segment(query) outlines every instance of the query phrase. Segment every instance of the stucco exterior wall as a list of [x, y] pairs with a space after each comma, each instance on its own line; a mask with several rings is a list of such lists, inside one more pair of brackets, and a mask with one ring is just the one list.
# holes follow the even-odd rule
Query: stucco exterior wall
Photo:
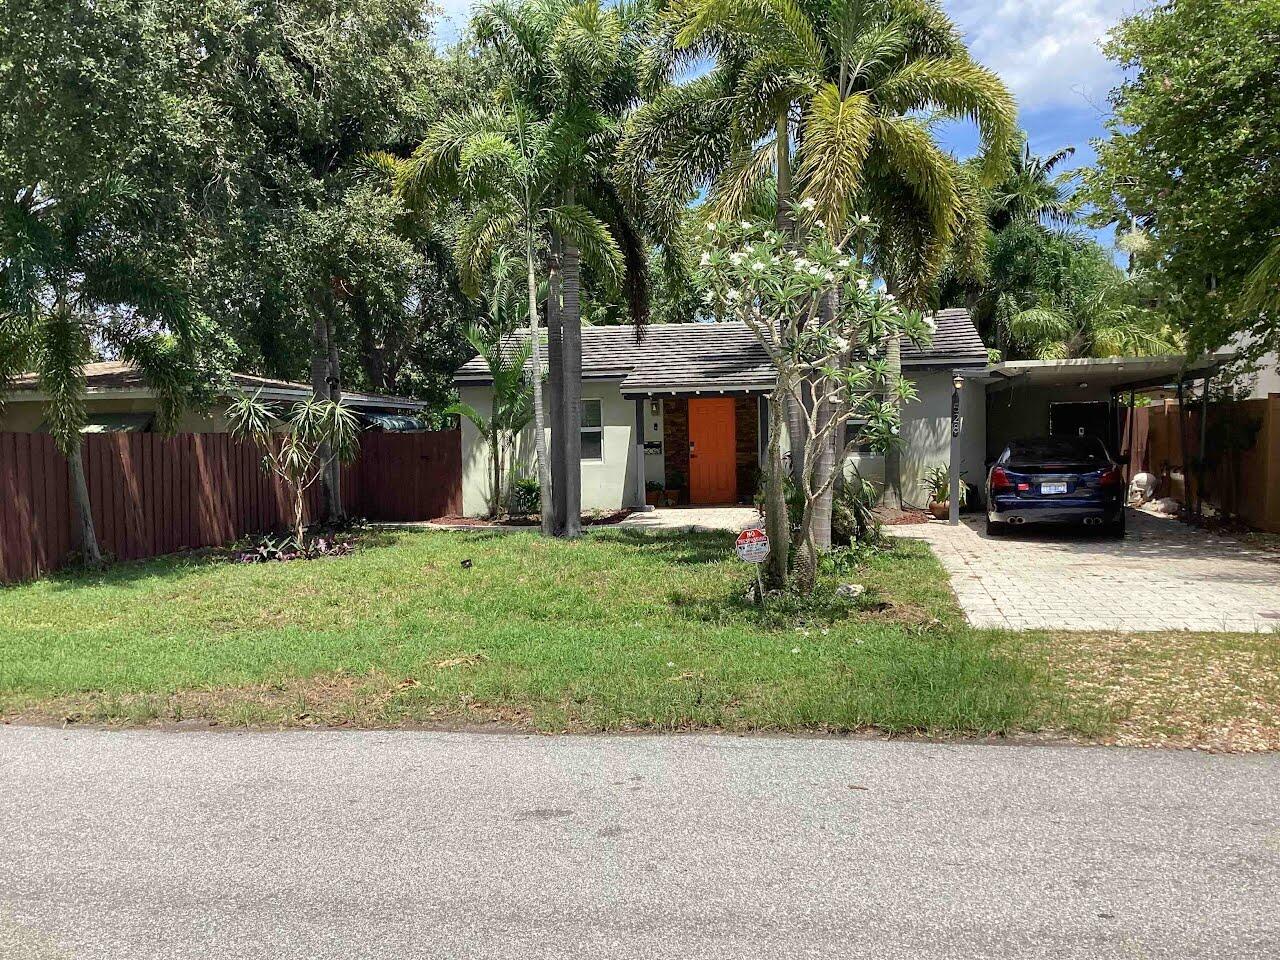
[[[602, 457], [598, 460], [584, 460], [582, 464], [582, 506], [585, 511], [606, 511], [620, 509], [635, 503], [635, 402], [622, 397], [617, 382], [586, 381], [582, 388], [583, 400], [597, 399], [601, 400], [602, 438]], [[462, 423], [463, 509], [467, 516], [481, 516], [487, 512], [487, 497], [491, 484], [488, 448], [471, 423], [464, 418]], [[487, 416], [491, 403], [491, 388], [484, 386], [460, 387], [460, 398]], [[534, 472], [534, 433], [531, 425], [523, 432], [517, 444], [517, 462], [529, 473]], [[551, 431], [547, 428], [547, 442], [549, 447]]]
[[[918, 400], [904, 407], [902, 414], [903, 451], [901, 456], [902, 490], [904, 500], [911, 505], [924, 507], [929, 499], [923, 480], [924, 474], [933, 466], [950, 464], [952, 373], [947, 370], [909, 374], [919, 394]], [[984, 385], [969, 381], [961, 391], [961, 431], [959, 447], [960, 474], [965, 481], [981, 486], [986, 478], [986, 435], [987, 421]]]
[[[582, 462], [583, 510], [617, 510], [634, 504], [635, 447], [634, 438], [635, 401], [622, 397], [616, 382], [586, 382], [583, 386], [583, 399], [602, 399], [603, 460]], [[920, 399], [903, 409], [903, 434], [906, 444], [902, 457], [903, 494], [909, 504], [924, 506], [928, 498], [922, 481], [924, 473], [932, 466], [949, 464], [951, 372], [911, 373]], [[659, 481], [674, 469], [687, 479], [687, 459], [681, 460], [681, 449], [687, 458], [687, 428], [678, 413], [682, 401], [666, 399], [656, 417], [648, 401], [644, 403], [646, 440], [656, 439], [654, 424], [664, 431], [664, 457], [645, 456], [645, 478]], [[986, 405], [983, 385], [970, 383], [961, 391], [961, 473], [965, 480], [980, 486], [985, 478]], [[468, 516], [481, 516], [487, 511], [487, 496], [491, 481], [487, 445], [481, 441], [474, 427], [465, 418], [462, 424], [463, 508]], [[850, 460], [868, 478], [883, 484], [884, 457], [855, 454]], [[460, 387], [460, 398], [487, 415], [490, 404], [490, 387]], [[517, 446], [519, 462], [531, 473], [535, 467], [532, 427], [524, 431]], [[748, 499], [751, 493], [740, 478], [740, 494]], [[758, 437], [751, 437], [751, 445], [759, 445]]]
[[[0, 415], [0, 432], [36, 432], [45, 419], [45, 402], [10, 397], [5, 402], [3, 411]], [[208, 410], [188, 410], [181, 415], [177, 428], [178, 433], [226, 432], [227, 427], [226, 420], [222, 410], [213, 408]], [[88, 399], [85, 405], [87, 414], [154, 413], [156, 409], [155, 400], [148, 398], [130, 399]]]

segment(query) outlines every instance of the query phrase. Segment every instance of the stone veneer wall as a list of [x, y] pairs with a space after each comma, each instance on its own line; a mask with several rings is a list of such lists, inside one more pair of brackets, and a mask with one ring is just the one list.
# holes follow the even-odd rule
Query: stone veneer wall
[[676, 485], [675, 473], [680, 475], [679, 486], [683, 488], [687, 499], [689, 468], [688, 404], [686, 398], [663, 398], [663, 438], [665, 481], [668, 489]]
[[737, 489], [739, 503], [752, 503], [759, 477], [758, 430], [759, 426], [758, 405], [757, 398], [753, 396], [735, 397], [735, 421]]

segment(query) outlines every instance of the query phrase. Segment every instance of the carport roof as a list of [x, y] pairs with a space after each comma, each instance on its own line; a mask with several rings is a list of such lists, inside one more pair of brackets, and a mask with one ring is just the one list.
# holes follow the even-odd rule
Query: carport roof
[[1181, 380], [1197, 380], [1213, 374], [1224, 363], [1234, 355], [1226, 352], [1189, 359], [1183, 355], [1007, 361], [989, 365], [980, 376], [965, 375], [986, 382], [996, 389], [1006, 386], [1052, 386], [1085, 383], [1091, 386], [1103, 386], [1116, 391], [1161, 386]]

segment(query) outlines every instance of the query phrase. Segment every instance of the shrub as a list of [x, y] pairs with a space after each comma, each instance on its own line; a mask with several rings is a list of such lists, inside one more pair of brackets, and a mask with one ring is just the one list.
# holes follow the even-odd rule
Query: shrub
[[540, 484], [536, 475], [525, 474], [516, 478], [512, 484], [509, 497], [508, 508], [509, 513], [514, 516], [528, 516], [537, 512], [540, 508]]

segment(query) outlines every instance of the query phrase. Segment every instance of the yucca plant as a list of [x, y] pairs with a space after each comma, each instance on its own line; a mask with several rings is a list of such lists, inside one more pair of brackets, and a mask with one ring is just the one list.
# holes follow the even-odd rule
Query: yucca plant
[[323, 476], [331, 457], [342, 463], [351, 462], [358, 451], [359, 422], [349, 408], [337, 402], [312, 399], [296, 403], [284, 418], [276, 407], [256, 394], [236, 397], [226, 410], [230, 434], [239, 439], [256, 443], [264, 452], [262, 467], [264, 471], [284, 482], [290, 491], [294, 514], [292, 532], [299, 550], [305, 550], [305, 508], [307, 491]]

